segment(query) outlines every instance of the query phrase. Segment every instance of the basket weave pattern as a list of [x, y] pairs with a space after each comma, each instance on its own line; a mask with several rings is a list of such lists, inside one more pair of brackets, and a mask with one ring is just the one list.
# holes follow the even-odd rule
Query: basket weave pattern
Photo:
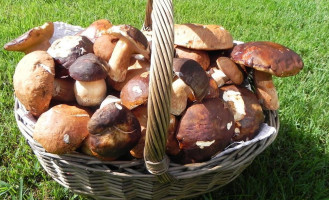
[[[32, 138], [35, 120], [19, 101], [15, 98], [15, 116], [18, 127], [46, 172], [56, 181], [76, 193], [85, 194], [97, 199], [179, 199], [199, 195], [220, 188], [233, 180], [247, 167], [251, 164], [255, 157], [275, 140], [277, 132], [266, 138], [250, 145], [246, 145], [227, 154], [214, 158], [207, 162], [184, 165], [169, 163], [169, 169], [164, 173], [153, 173], [145, 163], [144, 159], [124, 161], [101, 161], [96, 158], [77, 153], [58, 155], [47, 153], [42, 146]], [[150, 97], [148, 104], [149, 119], [148, 124], [152, 124], [147, 131], [146, 159], [152, 163], [160, 162], [164, 157], [164, 149], [166, 138], [155, 142], [155, 138], [164, 137], [160, 134], [166, 133], [167, 124], [169, 124], [170, 92], [171, 78], [171, 66], [173, 54], [173, 29], [172, 2], [168, 0], [148, 1], [144, 29], [153, 29], [151, 64], [151, 74]], [[266, 118], [266, 123], [278, 130], [279, 126], [279, 119], [276, 111], [264, 111]], [[150, 16], [152, 4], [153, 5], [152, 22]], [[152, 152], [155, 147], [160, 153]], [[159, 180], [166, 182], [162, 184]], [[153, 27], [149, 26], [153, 23]]]

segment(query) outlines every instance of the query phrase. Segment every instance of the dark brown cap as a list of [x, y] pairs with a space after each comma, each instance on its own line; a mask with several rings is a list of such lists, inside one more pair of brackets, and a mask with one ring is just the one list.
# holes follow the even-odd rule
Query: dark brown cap
[[243, 65], [254, 68], [256, 70], [265, 72], [279, 77], [283, 77], [295, 75], [303, 68], [303, 62], [300, 56], [292, 50], [282, 45], [273, 42], [265, 41], [259, 41], [255, 42], [251, 42], [240, 44], [234, 47], [233, 51], [231, 53], [232, 60], [237, 63]]
[[88, 54], [78, 57], [74, 63], [70, 66], [69, 71], [69, 75], [74, 79], [79, 81], [83, 81], [87, 82], [94, 81], [102, 79], [105, 79], [107, 76], [107, 72], [108, 66], [107, 62], [106, 62], [98, 57], [94, 54], [92, 53], [88, 53]]

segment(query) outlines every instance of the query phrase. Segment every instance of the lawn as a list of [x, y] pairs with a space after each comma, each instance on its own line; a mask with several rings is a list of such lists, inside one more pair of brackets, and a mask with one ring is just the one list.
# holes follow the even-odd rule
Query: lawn
[[[260, 155], [253, 162], [237, 179], [218, 190], [201, 196], [195, 199], [290, 199], [324, 199], [329, 198], [329, 70], [329, 47], [328, 43], [329, 33], [329, 3], [325, 0], [271, 0], [265, 1], [257, 0], [253, 1], [235, 0], [228, 1], [210, 0], [174, 0], [174, 15], [176, 23], [186, 23], [191, 22], [205, 24], [219, 24], [228, 29], [236, 40], [247, 41], [261, 41], [266, 40], [275, 42], [285, 45], [300, 54], [304, 62], [304, 68], [297, 76], [284, 78], [274, 78], [279, 95], [281, 105], [279, 111], [281, 126], [276, 141]], [[144, 17], [145, 0], [98, 0], [92, 1], [78, 0], [74, 1], [58, 0], [2, 0], [0, 10], [0, 144], [0, 199], [87, 199], [87, 197], [74, 194], [53, 181], [43, 170], [39, 163], [17, 128], [14, 117], [13, 108], [13, 91], [12, 78], [16, 64], [22, 58], [23, 54], [15, 52], [6, 52], [2, 47], [5, 43], [15, 38], [31, 28], [42, 24], [47, 21], [61, 21], [85, 27], [97, 19], [106, 18], [111, 20], [113, 24], [129, 24], [141, 28]]]

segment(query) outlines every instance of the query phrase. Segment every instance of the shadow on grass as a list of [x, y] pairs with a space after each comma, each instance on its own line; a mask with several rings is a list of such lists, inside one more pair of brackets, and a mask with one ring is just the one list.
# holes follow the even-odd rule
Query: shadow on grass
[[209, 194], [206, 194], [195, 199], [198, 199], [258, 199], [323, 199], [329, 197], [329, 154], [325, 151], [326, 147], [320, 136], [318, 137], [314, 134], [304, 132], [299, 128], [286, 121], [281, 121], [281, 127], [277, 138], [263, 153], [259, 155], [247, 169], [237, 178], [227, 185]]

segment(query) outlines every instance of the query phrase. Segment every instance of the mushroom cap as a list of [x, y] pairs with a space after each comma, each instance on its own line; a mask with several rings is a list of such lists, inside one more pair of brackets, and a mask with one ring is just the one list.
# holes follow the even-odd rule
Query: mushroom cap
[[203, 102], [194, 104], [188, 108], [182, 117], [177, 130], [177, 138], [181, 151], [178, 161], [184, 164], [189, 163], [200, 162], [208, 160], [215, 154], [221, 151], [230, 144], [232, 136], [234, 135], [234, 117], [228, 106], [223, 101], [218, 98], [213, 98], [211, 99], [204, 99]]
[[135, 50], [138, 53], [140, 53], [148, 59], [149, 59], [149, 44], [147, 39], [143, 33], [138, 29], [130, 25], [127, 25], [126, 24], [122, 25], [112, 26], [109, 30], [108, 28], [108, 33], [120, 39], [123, 38], [127, 39], [132, 45], [132, 47], [131, 48]]
[[60, 104], [53, 107], [46, 112], [41, 115], [38, 120], [35, 126], [33, 134], [33, 138], [42, 145], [45, 150], [50, 153], [58, 154], [62, 154], [69, 153], [77, 149], [81, 144], [83, 140], [87, 137], [89, 133], [87, 129], [87, 124], [90, 118], [90, 116], [87, 111], [84, 110], [75, 106], [71, 106], [63, 104]]
[[211, 50], [228, 49], [233, 47], [233, 39], [230, 33], [221, 26], [217, 25], [213, 25], [191, 24], [174, 24], [174, 44], [188, 48], [194, 49], [205, 50]]
[[122, 105], [117, 103], [110, 103], [95, 112], [88, 123], [88, 129], [90, 133], [90, 149], [98, 154], [103, 157], [110, 158], [114, 159], [129, 152], [137, 143], [141, 136], [141, 128], [139, 123], [137, 119], [129, 109]]
[[75, 101], [74, 86], [74, 80], [70, 78], [55, 78], [54, 81], [54, 87], [52, 97], [53, 101], [54, 100], [65, 102], [71, 102]]
[[219, 88], [220, 92], [220, 98], [224, 100], [229, 106], [234, 115], [235, 125], [235, 134], [233, 138], [234, 141], [249, 140], [253, 138], [257, 132], [260, 126], [264, 121], [264, 116], [263, 111], [261, 106], [258, 102], [256, 95], [248, 89], [241, 86], [233, 85], [227, 85]]
[[210, 59], [208, 54], [206, 51], [190, 49], [184, 47], [178, 46], [176, 46], [175, 49], [175, 57], [178, 58], [186, 58], [194, 60], [200, 64], [204, 70], [207, 70], [210, 64]]
[[87, 37], [83, 36], [79, 36], [75, 35], [77, 36], [65, 36], [54, 41], [50, 47], [47, 52], [54, 58], [55, 62], [59, 64], [68, 69], [69, 69], [70, 65], [79, 57], [86, 54], [91, 53], [93, 53], [93, 44]]
[[101, 58], [107, 62], [108, 62], [111, 56], [115, 46], [118, 40], [118, 38], [112, 35], [106, 34], [104, 34], [96, 39], [93, 46], [93, 50], [95, 55]]
[[55, 68], [54, 69], [55, 64], [53, 58], [45, 51], [34, 51], [24, 56], [20, 61], [17, 66], [13, 77], [13, 81], [15, 93], [16, 96], [25, 107], [32, 115], [36, 116], [40, 115], [48, 109], [50, 101], [52, 97], [54, 80]]
[[[49, 47], [50, 45], [49, 41], [52, 36], [54, 32], [54, 24], [51, 22], [47, 22], [41, 26], [33, 28], [17, 38], [9, 42], [4, 45], [4, 49], [8, 51], [21, 51], [26, 53], [26, 54], [36, 50], [42, 50], [46, 51]], [[46, 45], [41, 45], [39, 44], [46, 42]]]
[[292, 50], [282, 45], [273, 42], [265, 41], [258, 41], [254, 42], [251, 42], [240, 44], [234, 47], [233, 51], [231, 52], [231, 56], [233, 61], [239, 64], [254, 68], [256, 70], [266, 72], [279, 77], [283, 77], [295, 75], [303, 68], [303, 62], [300, 56]]
[[85, 29], [81, 31], [78, 35], [85, 36], [89, 39], [91, 40], [89, 41], [95, 42], [96, 39], [103, 34], [106, 33], [107, 30], [113, 26], [111, 22], [109, 20], [105, 19], [100, 19], [95, 21], [91, 24]]
[[197, 101], [201, 101], [206, 95], [208, 91], [209, 81], [209, 79], [206, 73], [202, 68], [199, 63], [191, 59], [181, 58], [174, 58], [173, 61], [173, 68], [175, 73], [180, 79], [184, 81], [184, 83], [190, 87]]
[[69, 71], [69, 75], [74, 79], [80, 81], [89, 82], [104, 79], [107, 77], [107, 73], [108, 65], [105, 61], [101, 59], [94, 54], [93, 53], [89, 53], [82, 56], [78, 57], [74, 63], [70, 66]]
[[136, 107], [143, 104], [146, 104], [148, 100], [149, 88], [149, 72], [145, 72], [143, 73], [135, 76], [127, 82], [123, 88], [122, 89], [120, 94], [120, 98], [122, 102], [122, 104], [131, 110]]
[[223, 71], [223, 72], [233, 83], [238, 85], [242, 84], [243, 80], [244, 80], [244, 76], [242, 72], [239, 68], [230, 58], [226, 57], [220, 57], [216, 60], [217, 66], [218, 68]]

